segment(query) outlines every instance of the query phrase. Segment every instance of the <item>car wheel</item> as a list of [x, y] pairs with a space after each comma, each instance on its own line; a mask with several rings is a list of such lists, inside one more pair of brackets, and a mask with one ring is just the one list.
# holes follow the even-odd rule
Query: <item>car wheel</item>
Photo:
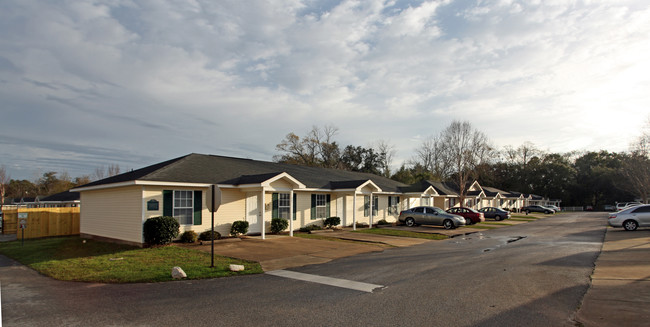
[[452, 221], [448, 219], [446, 220], [444, 220], [443, 224], [444, 228], [449, 230], [450, 229], [456, 228], [455, 227]]
[[495, 218], [496, 221], [500, 221], [502, 219], [500, 215], [496, 215]]
[[416, 224], [415, 223], [414, 219], [409, 217], [405, 221], [406, 226], [411, 227], [412, 227]]
[[624, 229], [628, 231], [633, 231], [637, 229], [638, 225], [636, 221], [632, 220], [628, 220], [623, 223], [623, 225]]
[[552, 212], [547, 210], [546, 212], [545, 210], [545, 214], [551, 214]]

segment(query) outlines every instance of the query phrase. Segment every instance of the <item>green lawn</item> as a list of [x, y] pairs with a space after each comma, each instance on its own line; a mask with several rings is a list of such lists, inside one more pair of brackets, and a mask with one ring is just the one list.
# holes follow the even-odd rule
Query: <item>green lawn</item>
[[531, 215], [511, 215], [511, 218], [515, 218], [532, 219], [540, 219], [543, 217], [535, 216]]
[[404, 237], [419, 238], [437, 240], [447, 239], [448, 237], [444, 235], [438, 234], [424, 233], [412, 232], [414, 231], [397, 230], [381, 228], [374, 228], [370, 229], [360, 229], [353, 232], [364, 233], [383, 235]]
[[[261, 267], [258, 263], [225, 257], [215, 256], [215, 268], [210, 268], [211, 258], [209, 253], [175, 246], [167, 246], [155, 247], [145, 249], [131, 246], [89, 240], [85, 241], [78, 237], [66, 237], [30, 240], [26, 240], [23, 247], [20, 241], [0, 243], [0, 253], [16, 260], [32, 268], [45, 275], [61, 280], [112, 283], [152, 282], [171, 281], [171, 269], [175, 266], [180, 266], [190, 279], [212, 278], [244, 274], [262, 273]], [[230, 264], [240, 264], [245, 266], [245, 270], [241, 272], [232, 272], [228, 269]]]

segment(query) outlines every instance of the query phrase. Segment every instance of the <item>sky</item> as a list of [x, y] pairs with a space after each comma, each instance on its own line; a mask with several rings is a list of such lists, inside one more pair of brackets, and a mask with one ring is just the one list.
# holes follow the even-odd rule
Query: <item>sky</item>
[[191, 153], [214, 154], [270, 161], [278, 153], [274, 147], [290, 132], [305, 136], [313, 127], [336, 126], [339, 132], [333, 139], [342, 145], [371, 146], [380, 139], [395, 146], [395, 166], [409, 159], [424, 140], [439, 133], [454, 120], [467, 121], [487, 135], [496, 148], [530, 142], [548, 152], [589, 151], [625, 151], [647, 123], [650, 112], [650, 4], [647, 0], [413, 1], [215, 0], [154, 0], [56, 1], [6, 0], [0, 1], [0, 161], [12, 179], [34, 180], [49, 170], [74, 176], [91, 175], [97, 168], [115, 164], [128, 171]]

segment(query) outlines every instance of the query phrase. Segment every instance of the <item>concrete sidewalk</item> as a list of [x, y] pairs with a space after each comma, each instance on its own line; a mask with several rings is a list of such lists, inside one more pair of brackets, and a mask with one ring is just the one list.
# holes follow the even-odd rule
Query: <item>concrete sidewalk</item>
[[642, 229], [632, 232], [616, 229], [609, 227], [606, 233], [605, 240], [592, 277], [592, 285], [583, 299], [583, 303], [576, 315], [575, 320], [587, 326], [650, 326], [650, 229]]

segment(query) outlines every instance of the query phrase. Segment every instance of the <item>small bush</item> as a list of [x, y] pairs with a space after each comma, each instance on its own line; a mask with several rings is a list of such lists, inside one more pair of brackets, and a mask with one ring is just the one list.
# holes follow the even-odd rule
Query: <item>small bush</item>
[[377, 224], [378, 225], [388, 225], [392, 224], [388, 222], [384, 219], [382, 219], [378, 221]]
[[337, 226], [341, 223], [341, 219], [338, 217], [330, 217], [325, 219], [324, 218], [323, 226], [326, 228], [332, 228]]
[[309, 232], [313, 230], [321, 230], [322, 228], [322, 227], [318, 225], [312, 224], [313, 225], [304, 226], [306, 227], [302, 227], [298, 230], [301, 232]]
[[144, 223], [143, 230], [144, 242], [150, 245], [162, 245], [171, 243], [173, 239], [179, 235], [180, 224], [175, 218], [167, 216], [148, 218]]
[[185, 231], [185, 232], [181, 234], [180, 241], [184, 243], [193, 243], [197, 241], [198, 236], [196, 232], [189, 230], [191, 231]]
[[245, 221], [234, 221], [231, 227], [230, 234], [236, 236], [242, 234], [246, 234], [248, 231], [249, 226], [249, 222]]
[[[210, 229], [199, 234], [199, 240], [204, 241], [211, 241], [210, 235], [212, 231]], [[214, 231], [213, 238], [215, 240], [217, 240], [221, 238], [220, 232]]]
[[271, 225], [271, 232], [276, 234], [281, 232], [287, 228], [289, 224], [288, 220], [287, 220], [283, 218], [272, 218]]

